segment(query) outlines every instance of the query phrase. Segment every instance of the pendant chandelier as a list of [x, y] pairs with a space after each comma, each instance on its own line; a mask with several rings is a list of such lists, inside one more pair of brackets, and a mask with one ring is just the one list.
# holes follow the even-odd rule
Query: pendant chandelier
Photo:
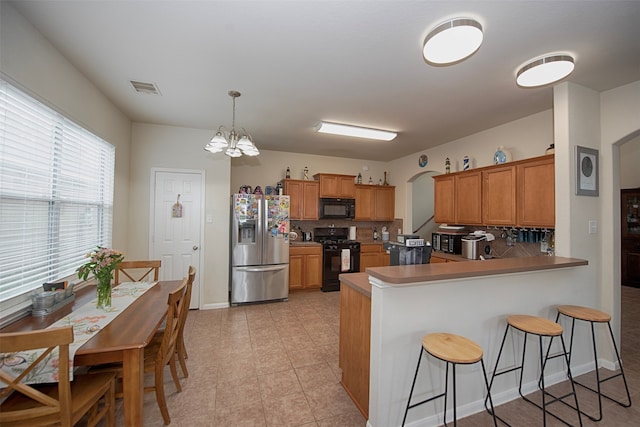
[[259, 151], [253, 142], [251, 137], [243, 127], [241, 136], [235, 129], [235, 101], [237, 97], [241, 96], [240, 92], [232, 90], [227, 93], [232, 98], [233, 104], [233, 113], [231, 131], [227, 130], [224, 126], [220, 126], [212, 139], [203, 149], [212, 153], [224, 152], [227, 156], [234, 157], [239, 157], [243, 154], [249, 156], [255, 156], [259, 155]]

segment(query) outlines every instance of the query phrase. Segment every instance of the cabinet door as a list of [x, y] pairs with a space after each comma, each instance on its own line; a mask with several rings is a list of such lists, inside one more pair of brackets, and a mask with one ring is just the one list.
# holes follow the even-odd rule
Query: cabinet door
[[553, 155], [539, 160], [519, 164], [517, 167], [517, 181], [518, 185], [517, 194], [517, 209], [518, 221], [517, 225], [525, 227], [555, 227], [555, 182], [554, 159]]
[[373, 187], [368, 185], [355, 185], [355, 220], [371, 220], [373, 216]]
[[394, 221], [395, 199], [395, 187], [385, 186], [374, 188], [374, 215], [373, 219], [375, 220]]
[[514, 225], [516, 222], [516, 171], [514, 166], [506, 166], [487, 170], [482, 172], [483, 176], [482, 192], [483, 190], [482, 209], [483, 223], [487, 225]]
[[325, 175], [323, 174], [320, 178], [320, 197], [338, 197], [339, 191], [338, 176], [334, 175]]
[[319, 183], [316, 181], [303, 181], [302, 185], [303, 189], [301, 215], [301, 219], [306, 220], [319, 220]]
[[354, 177], [350, 176], [338, 176], [338, 197], [345, 198], [354, 198], [355, 194], [355, 190]]
[[304, 255], [294, 255], [290, 254], [289, 259], [289, 290], [294, 290], [303, 289], [304, 285]]
[[451, 224], [455, 223], [454, 200], [455, 191], [454, 184], [454, 177], [447, 175], [441, 175], [434, 177], [434, 221], [437, 223], [447, 223]]
[[[297, 220], [303, 219], [304, 193], [304, 189], [303, 185], [304, 181], [290, 180], [284, 180], [284, 194], [290, 196], [290, 219]], [[317, 211], [316, 216], [317, 218]]]
[[305, 257], [304, 270], [305, 268], [305, 279], [304, 288], [309, 289], [320, 289], [322, 285], [322, 250], [318, 249], [316, 254], [307, 254]]
[[473, 172], [468, 171], [463, 173], [455, 175], [455, 200], [454, 204], [455, 210], [455, 224], [475, 225], [482, 224], [482, 175], [481, 171]]

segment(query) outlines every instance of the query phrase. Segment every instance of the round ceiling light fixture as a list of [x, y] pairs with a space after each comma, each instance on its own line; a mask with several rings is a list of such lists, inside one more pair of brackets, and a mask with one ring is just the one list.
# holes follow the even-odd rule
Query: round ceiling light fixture
[[516, 81], [519, 86], [524, 87], [532, 87], [543, 86], [560, 80], [566, 77], [573, 71], [575, 66], [573, 57], [566, 54], [553, 54], [532, 60], [518, 69], [516, 77]]
[[466, 18], [455, 18], [440, 24], [430, 31], [425, 40], [423, 47], [423, 55], [426, 61], [433, 65], [449, 65], [460, 61], [468, 57], [478, 50], [483, 40], [483, 34], [482, 25], [474, 19]]

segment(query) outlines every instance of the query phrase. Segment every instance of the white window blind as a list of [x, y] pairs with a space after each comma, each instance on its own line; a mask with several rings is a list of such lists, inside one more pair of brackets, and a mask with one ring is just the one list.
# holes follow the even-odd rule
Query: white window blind
[[78, 267], [86, 261], [85, 255], [98, 245], [110, 247], [111, 242], [115, 151], [112, 145], [97, 137], [6, 82], [0, 79], [0, 302], [39, 287], [44, 283], [72, 275]]

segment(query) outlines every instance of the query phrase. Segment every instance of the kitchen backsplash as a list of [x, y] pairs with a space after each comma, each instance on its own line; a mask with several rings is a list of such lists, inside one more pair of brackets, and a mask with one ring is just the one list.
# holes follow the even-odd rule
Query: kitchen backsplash
[[[489, 228], [483, 230], [494, 235], [496, 239], [488, 243], [491, 245], [491, 254], [497, 257], [506, 258], [526, 257], [537, 256], [547, 256], [553, 254], [554, 232], [550, 231], [544, 232], [536, 230], [523, 230], [521, 233], [520, 230], [503, 230], [500, 228]], [[548, 251], [541, 251], [546, 245]], [[542, 242], [543, 238], [546, 242], [545, 246]], [[473, 230], [482, 230], [482, 228], [477, 228]]]
[[402, 230], [405, 234], [407, 232], [403, 230], [403, 219], [396, 219], [393, 221], [363, 221], [341, 220], [333, 220], [301, 221], [291, 220], [291, 230], [295, 231], [299, 231], [299, 227], [304, 232], [309, 232], [313, 233], [314, 228], [327, 227], [343, 227], [347, 228], [356, 225], [356, 240], [363, 242], [373, 241], [373, 234], [374, 228], [378, 231], [379, 241], [382, 241], [382, 228], [386, 226], [389, 233], [389, 241], [396, 241], [398, 230]]

